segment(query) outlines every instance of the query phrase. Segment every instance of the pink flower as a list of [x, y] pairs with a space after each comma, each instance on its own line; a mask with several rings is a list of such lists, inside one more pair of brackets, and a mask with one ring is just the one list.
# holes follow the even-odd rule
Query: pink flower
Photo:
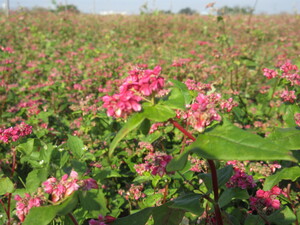
[[129, 76], [124, 79], [123, 84], [119, 88], [119, 92], [118, 92], [112, 96], [105, 95], [102, 99], [104, 103], [103, 107], [107, 109], [107, 115], [118, 118], [125, 118], [133, 112], [137, 112], [141, 110], [141, 106], [140, 102], [143, 98], [141, 97], [147, 97], [162, 90], [164, 86], [164, 79], [160, 75], [161, 67], [157, 66], [153, 70], [147, 69], [135, 69], [129, 72]]
[[250, 175], [248, 175], [244, 172], [237, 168], [235, 168], [235, 173], [226, 184], [226, 187], [231, 188], [238, 187], [242, 189], [246, 189], [255, 187], [256, 185], [256, 183], [254, 181], [252, 176]]
[[135, 168], [137, 173], [141, 175], [145, 172], [148, 171], [152, 173], [150, 174], [162, 176], [167, 173], [166, 171], [166, 167], [169, 162], [170, 162], [172, 158], [173, 157], [164, 153], [158, 152], [152, 153], [154, 152], [151, 152], [144, 158], [145, 162], [146, 163], [135, 165], [134, 168]]
[[18, 195], [16, 195], [14, 199], [17, 201], [16, 206], [16, 213], [20, 221], [22, 222], [24, 221], [26, 216], [29, 212], [31, 208], [40, 206], [44, 203], [44, 199], [43, 201], [42, 196], [35, 196], [33, 197], [29, 194], [25, 193], [25, 195], [23, 198]]
[[11, 141], [15, 142], [16, 141], [20, 138], [28, 135], [32, 133], [32, 128], [31, 126], [26, 124], [23, 121], [22, 123], [17, 125], [14, 127], [12, 127], [5, 129], [4, 130], [0, 128], [0, 141], [7, 143]]
[[295, 123], [298, 125], [296, 126], [300, 126], [300, 113], [295, 113], [294, 117], [295, 121]]
[[293, 103], [296, 98], [295, 91], [292, 91], [284, 90], [281, 94], [280, 96], [284, 102], [288, 102]]
[[265, 76], [269, 79], [275, 78], [278, 74], [277, 71], [271, 69], [265, 68], [263, 69], [264, 75]]
[[83, 190], [97, 189], [99, 188], [97, 183], [94, 179], [90, 178], [83, 180]]

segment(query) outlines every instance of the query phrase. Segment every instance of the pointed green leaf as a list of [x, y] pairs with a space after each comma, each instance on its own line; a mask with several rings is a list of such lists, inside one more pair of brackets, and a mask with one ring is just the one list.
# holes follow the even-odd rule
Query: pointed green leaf
[[298, 128], [279, 128], [277, 129], [269, 135], [267, 139], [271, 140], [274, 143], [280, 146], [281, 145], [290, 150], [300, 150], [300, 129]]
[[179, 88], [172, 88], [170, 95], [167, 100], [163, 102], [163, 104], [169, 106], [170, 108], [179, 109], [185, 110], [186, 109], [185, 104], [186, 106], [184, 96], [182, 92]]
[[27, 142], [21, 144], [17, 146], [17, 149], [21, 151], [22, 153], [26, 155], [30, 155], [34, 149], [35, 139], [28, 139]]
[[68, 135], [68, 137], [67, 144], [70, 150], [74, 155], [75, 157], [79, 158], [83, 155], [84, 151], [84, 146], [83, 141], [79, 138], [75, 136]]
[[29, 213], [26, 217], [24, 222], [21, 224], [26, 225], [47, 225], [55, 218], [56, 214], [56, 208], [52, 206], [44, 206], [42, 207], [34, 207], [30, 209]]
[[153, 210], [153, 208], [146, 208], [138, 212], [128, 216], [116, 219], [112, 224], [113, 225], [145, 225], [147, 222]]
[[221, 208], [225, 206], [231, 202], [233, 198], [234, 199], [249, 199], [249, 195], [247, 191], [248, 190], [237, 188], [227, 188], [222, 194], [219, 199], [219, 204]]
[[292, 210], [289, 207], [285, 207], [275, 212], [269, 216], [268, 217], [268, 221], [273, 224], [279, 225], [286, 224], [292, 224], [294, 223], [296, 219], [295, 215]]
[[153, 211], [152, 215], [154, 220], [154, 225], [176, 225], [180, 224], [183, 218], [185, 211], [181, 209], [174, 208], [168, 207], [174, 203], [171, 202], [169, 202], [161, 206], [154, 208]]
[[187, 87], [185, 84], [177, 80], [173, 79], [169, 79], [173, 84], [173, 85], [179, 89], [180, 89], [181, 92], [184, 97], [185, 101], [185, 105], [190, 104], [191, 100], [192, 100], [192, 96], [191, 96]]
[[298, 178], [300, 177], [300, 167], [298, 166], [294, 166], [296, 167], [285, 168], [280, 171], [279, 171], [273, 175], [267, 177], [264, 184], [264, 190], [269, 190], [283, 180], [289, 180], [294, 181]]
[[202, 195], [193, 193], [191, 193], [186, 195], [185, 195], [173, 200], [174, 204], [170, 205], [171, 208], [175, 208], [184, 210], [188, 212], [190, 212], [196, 215], [200, 215], [203, 213], [204, 209], [201, 207], [200, 200], [202, 197]]
[[59, 216], [66, 215], [74, 210], [78, 202], [78, 194], [79, 193], [75, 192], [61, 203], [57, 205], [45, 206], [31, 208], [28, 215], [27, 215], [23, 225], [48, 225], [57, 215]]
[[279, 146], [266, 139], [259, 136], [236, 127], [228, 122], [224, 121], [223, 125], [219, 125], [208, 131], [203, 134], [200, 134], [197, 139], [188, 149], [200, 156], [207, 159], [228, 160], [283, 160], [296, 161], [296, 159], [292, 156], [291, 152], [287, 150], [284, 146]]
[[109, 211], [106, 206], [106, 203], [107, 201], [102, 191], [103, 190], [93, 189], [92, 190], [79, 192], [79, 197], [80, 203], [83, 209], [89, 213], [89, 216], [94, 217], [96, 218], [99, 214], [104, 215], [106, 215]]
[[[231, 177], [233, 173], [233, 169], [232, 166], [227, 166], [223, 168], [217, 170], [217, 175], [218, 183], [219, 187], [223, 186], [230, 178]], [[201, 173], [200, 175], [199, 173], [199, 178], [203, 180], [208, 190], [212, 190], [212, 177], [210, 173]]]
[[166, 168], [167, 172], [178, 171], [182, 170], [185, 166], [187, 162], [188, 158], [189, 151], [185, 151], [185, 152], [181, 154], [176, 156], [168, 163]]
[[127, 122], [117, 134], [111, 143], [109, 149], [109, 158], [111, 158], [114, 151], [117, 146], [118, 143], [130, 132], [136, 128], [142, 123], [145, 118], [144, 114], [142, 113], [137, 113], [135, 114], [129, 118]]
[[246, 219], [244, 225], [265, 225], [265, 223], [263, 219], [261, 217], [257, 215], [253, 215], [249, 214]]
[[160, 104], [157, 104], [153, 106], [149, 106], [145, 105], [143, 108], [145, 117], [152, 121], [157, 122], [164, 122], [171, 118], [175, 117], [176, 115], [175, 111], [173, 110], [168, 106]]
[[11, 180], [7, 177], [3, 178], [1, 178], [0, 181], [0, 195], [3, 195], [7, 193], [12, 193], [14, 190], [14, 186]]
[[40, 184], [46, 180], [48, 175], [48, 168], [44, 168], [42, 169], [36, 169], [32, 171], [27, 175], [26, 182], [26, 188], [27, 192], [31, 193], [36, 191]]

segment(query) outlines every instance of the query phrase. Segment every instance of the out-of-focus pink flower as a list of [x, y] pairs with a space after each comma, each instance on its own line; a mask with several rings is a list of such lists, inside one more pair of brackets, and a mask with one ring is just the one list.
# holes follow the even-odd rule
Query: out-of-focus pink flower
[[252, 210], [255, 210], [259, 212], [260, 213], [266, 213], [267, 215], [271, 213], [275, 210], [278, 210], [280, 207], [280, 201], [275, 198], [281, 194], [286, 195], [278, 186], [274, 186], [271, 190], [267, 191], [261, 190], [257, 190], [256, 195], [255, 197], [250, 197], [250, 206]]
[[18, 195], [16, 195], [14, 199], [17, 201], [16, 206], [16, 213], [20, 221], [22, 222], [24, 221], [26, 216], [29, 212], [31, 208], [41, 206], [44, 202], [44, 201], [41, 196], [32, 196], [29, 194], [25, 193], [25, 195], [23, 198]]
[[101, 215], [99, 215], [98, 218], [98, 220], [93, 219], [89, 221], [89, 225], [106, 225], [113, 222], [115, 219], [116, 221], [116, 218], [108, 215], [104, 217]]
[[144, 158], [145, 162], [146, 163], [135, 165], [134, 168], [136, 169], [137, 173], [141, 175], [145, 172], [148, 171], [152, 173], [150, 174], [162, 176], [167, 173], [166, 171], [166, 167], [169, 162], [171, 161], [172, 157], [172, 156], [166, 154], [161, 152], [151, 152]]
[[284, 102], [288, 102], [293, 103], [296, 98], [295, 91], [292, 91], [284, 90], [281, 94], [280, 96]]
[[294, 116], [295, 122], [297, 125], [298, 126], [300, 126], [300, 113], [296, 113]]
[[265, 76], [269, 79], [276, 78], [274, 77], [278, 76], [278, 72], [274, 70], [266, 68], [263, 69], [264, 75]]
[[245, 189], [252, 188], [256, 186], [256, 184], [254, 181], [252, 176], [251, 175], [247, 175], [245, 172], [240, 170], [241, 169], [236, 168], [234, 169], [235, 173], [226, 184], [226, 187], [231, 188], [240, 187], [238, 188]]
[[20, 138], [28, 135], [32, 133], [32, 126], [28, 125], [23, 122], [22, 123], [15, 126], [16, 127], [12, 127], [5, 129], [1, 129], [0, 127], [0, 141], [7, 143], [11, 141], [15, 142], [16, 141]]
[[89, 178], [87, 179], [86, 179], [82, 181], [83, 183], [82, 187], [83, 189], [84, 190], [97, 189], [99, 188], [97, 183], [96, 180], [92, 179], [93, 178]]

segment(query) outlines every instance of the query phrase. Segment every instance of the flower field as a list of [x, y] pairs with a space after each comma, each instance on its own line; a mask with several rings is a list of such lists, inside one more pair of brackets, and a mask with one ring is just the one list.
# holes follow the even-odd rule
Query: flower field
[[0, 13], [0, 114], [0, 224], [48, 225], [70, 225], [74, 224], [97, 225], [111, 224], [116, 225], [181, 225], [196, 224], [265, 225], [300, 224], [300, 166], [300, 15], [253, 15], [217, 16], [147, 14], [136, 16], [111, 15], [107, 16], [79, 14], [26, 11], [13, 13], [8, 17]]

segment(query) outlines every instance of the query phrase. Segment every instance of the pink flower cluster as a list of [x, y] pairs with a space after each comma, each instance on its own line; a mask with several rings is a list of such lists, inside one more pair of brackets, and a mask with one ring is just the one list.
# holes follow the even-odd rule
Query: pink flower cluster
[[271, 190], [268, 191], [258, 190], [255, 197], [250, 197], [250, 205], [251, 209], [259, 212], [260, 213], [264, 213], [268, 215], [274, 211], [274, 210], [278, 210], [280, 207], [280, 201], [275, 198], [281, 194], [286, 195], [286, 193], [284, 193], [282, 189], [281, 190], [278, 186], [274, 186]]
[[286, 90], [282, 91], [282, 92], [280, 96], [284, 102], [288, 102], [293, 103], [296, 98], [297, 98], [295, 94], [295, 91], [291, 91]]
[[177, 117], [188, 121], [186, 122], [193, 127], [196, 131], [203, 132], [206, 127], [210, 125], [212, 121], [221, 121], [221, 117], [218, 112], [218, 110], [222, 110], [228, 112], [232, 111], [232, 108], [238, 105], [231, 97], [227, 100], [221, 100], [221, 94], [213, 93], [208, 95], [202, 94], [204, 93], [199, 93], [195, 100], [191, 105], [187, 105], [188, 110], [185, 112], [177, 109]]
[[90, 178], [83, 180], [78, 180], [78, 176], [77, 172], [73, 171], [69, 174], [71, 175], [66, 174], [62, 177], [60, 181], [59, 181], [54, 177], [52, 177], [48, 179], [42, 184], [45, 192], [51, 195], [51, 201], [53, 202], [57, 202], [69, 196], [75, 191], [79, 189], [81, 187], [84, 189], [82, 190], [98, 189], [98, 185], [97, 185], [96, 181], [91, 178]]
[[205, 95], [200, 93], [197, 97], [195, 102], [194, 103], [190, 105], [190, 107], [188, 111], [188, 116], [187, 120], [188, 124], [192, 126], [195, 129], [200, 132], [203, 132], [206, 127], [211, 124], [212, 121], [221, 121], [221, 116], [217, 113], [216, 106], [220, 100], [221, 96], [220, 94], [215, 94]]
[[0, 141], [5, 142], [3, 143], [8, 143], [11, 141], [15, 142], [16, 141], [20, 138], [28, 135], [32, 133], [32, 126], [28, 125], [23, 122], [22, 123], [15, 126], [16, 127], [12, 127], [5, 129], [1, 129], [0, 127]]
[[263, 69], [264, 75], [265, 76], [269, 79], [275, 78], [278, 74], [278, 72], [274, 70], [266, 68]]
[[[288, 61], [281, 66], [280, 67], [281, 72], [282, 70], [281, 78], [285, 78], [287, 80], [292, 84], [290, 85], [300, 85], [300, 77], [299, 70], [297, 66], [290, 63], [290, 61]], [[274, 70], [265, 68], [263, 70], [265, 76], [269, 79], [270, 79], [274, 78], [278, 76], [278, 72]]]
[[113, 222], [116, 218], [111, 216], [105, 216], [105, 217], [101, 215], [99, 215], [98, 218], [98, 220], [92, 219], [89, 221], [89, 225], [106, 225]]
[[140, 200], [138, 199], [146, 197], [146, 194], [142, 192], [144, 188], [143, 184], [139, 185], [137, 185], [131, 184], [131, 185], [128, 191], [126, 192], [122, 189], [119, 190], [118, 193], [123, 196], [124, 196], [126, 200], [132, 199], [135, 200]]
[[234, 169], [235, 173], [226, 184], [226, 187], [229, 188], [233, 188], [238, 187], [242, 189], [246, 189], [255, 187], [256, 185], [256, 183], [254, 181], [252, 176], [250, 175], [248, 175], [243, 171], [237, 168]]
[[130, 114], [135, 111], [136, 112], [141, 110], [141, 106], [140, 101], [145, 97], [150, 96], [161, 91], [164, 86], [164, 78], [160, 76], [161, 67], [157, 66], [152, 70], [148, 69], [143, 70], [139, 69], [135, 69], [129, 72], [129, 77], [125, 78], [123, 84], [119, 88], [119, 93], [117, 93], [112, 96], [105, 95], [102, 99], [104, 102], [103, 107], [107, 109], [107, 115], [118, 118], [126, 118]]
[[142, 175], [143, 173], [148, 171], [152, 173], [150, 174], [162, 176], [167, 173], [166, 171], [166, 167], [169, 162], [171, 161], [172, 157], [172, 156], [166, 154], [161, 152], [154, 152], [156, 153], [151, 152], [144, 158], [145, 162], [146, 163], [135, 165], [134, 167], [136, 170], [138, 174]]
[[189, 90], [194, 90], [200, 92], [205, 92], [211, 90], [212, 87], [211, 84], [207, 84], [199, 82], [195, 82], [197, 81], [191, 79], [187, 79], [185, 82], [185, 84]]
[[25, 192], [25, 197], [23, 198], [18, 195], [16, 195], [14, 199], [18, 202], [16, 204], [16, 208], [17, 212], [16, 213], [20, 221], [22, 222], [24, 221], [26, 216], [29, 212], [30, 209], [34, 207], [38, 207], [42, 205], [45, 201], [43, 196], [31, 196], [30, 194], [26, 193]]

